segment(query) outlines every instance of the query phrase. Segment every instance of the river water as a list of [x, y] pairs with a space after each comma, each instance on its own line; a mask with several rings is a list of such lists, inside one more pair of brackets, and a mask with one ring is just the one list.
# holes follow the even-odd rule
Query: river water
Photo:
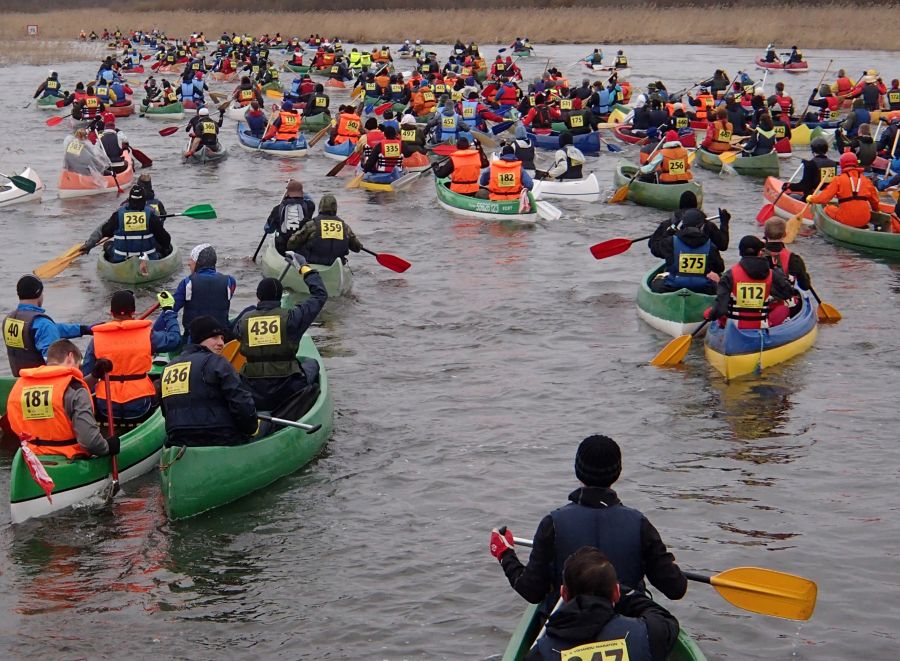
[[[617, 486], [623, 502], [646, 512], [684, 568], [713, 572], [736, 566], [762, 566], [807, 576], [819, 583], [819, 608], [806, 624], [773, 619], [732, 608], [707, 586], [692, 584], [684, 601], [667, 604], [711, 658], [767, 659], [896, 658], [897, 637], [898, 525], [896, 420], [898, 268], [834, 246], [815, 235], [797, 241], [821, 295], [844, 314], [840, 325], [823, 327], [812, 351], [757, 378], [727, 384], [706, 364], [697, 341], [682, 369], [661, 371], [647, 362], [669, 339], [638, 320], [634, 303], [638, 280], [656, 263], [643, 246], [598, 263], [587, 247], [606, 238], [648, 235], [665, 214], [631, 205], [560, 203], [564, 219], [526, 229], [456, 217], [439, 208], [429, 179], [393, 197], [343, 189], [347, 176], [324, 178], [334, 163], [318, 154], [291, 163], [241, 151], [229, 120], [222, 131], [231, 158], [215, 166], [182, 165], [182, 137], [158, 137], [159, 124], [134, 116], [118, 122], [133, 144], [152, 157], [155, 189], [171, 211], [207, 201], [217, 206], [218, 221], [172, 219], [166, 224], [180, 247], [210, 240], [218, 249], [219, 269], [239, 279], [234, 310], [252, 302], [260, 272], [249, 259], [288, 177], [299, 177], [315, 200], [328, 191], [337, 194], [340, 212], [369, 248], [400, 254], [415, 265], [401, 276], [381, 268], [368, 255], [353, 256], [354, 295], [328, 303], [313, 333], [326, 359], [337, 409], [334, 435], [317, 462], [261, 492], [199, 518], [173, 524], [166, 520], [156, 472], [126, 487], [110, 509], [81, 510], [16, 526], [0, 511], [0, 648], [6, 658], [498, 659], [524, 606], [487, 550], [489, 530], [504, 523], [523, 537], [576, 486], [572, 468], [576, 445], [586, 434], [605, 433], [617, 439], [624, 451], [624, 473]], [[46, 74], [45, 67], [0, 68], [0, 88], [10, 130], [0, 136], [2, 171], [31, 164], [49, 185], [43, 203], [0, 210], [0, 277], [12, 308], [16, 278], [88, 235], [115, 207], [111, 195], [64, 202], [55, 197], [65, 130], [45, 128], [46, 113], [23, 106]], [[627, 48], [637, 85], [662, 78], [671, 91], [711, 75], [714, 68], [749, 68], [757, 52], [729, 48], [657, 46]], [[114, 287], [100, 279], [89, 257], [46, 285], [46, 307], [58, 321], [101, 321]], [[762, 182], [699, 171], [708, 213], [725, 206], [733, 213], [730, 265], [742, 234], [756, 232]], [[831, 57], [854, 78], [871, 65], [893, 78], [896, 53], [810, 52], [811, 73], [769, 75], [767, 91], [783, 79], [800, 107]], [[538, 47], [539, 57], [520, 61], [528, 77], [540, 74], [548, 57], [560, 68], [578, 60], [589, 47]], [[95, 61], [59, 65], [63, 82], [87, 79], [97, 70]], [[604, 153], [588, 165], [610, 191], [616, 155]], [[7, 489], [9, 455], [3, 455], [0, 490]], [[139, 293], [139, 308], [152, 303], [155, 289]], [[785, 177], [799, 162], [796, 157], [781, 167]]]

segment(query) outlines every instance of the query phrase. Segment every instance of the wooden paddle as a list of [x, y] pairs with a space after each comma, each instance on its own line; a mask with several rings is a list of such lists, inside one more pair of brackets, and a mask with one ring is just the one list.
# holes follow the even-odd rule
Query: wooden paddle
[[838, 323], [842, 318], [842, 316], [838, 310], [829, 304], [822, 301], [812, 286], [810, 286], [810, 292], [812, 293], [818, 304], [817, 311], [817, 318], [819, 323]]
[[324, 127], [317, 132], [310, 140], [308, 144], [310, 148], [314, 146], [330, 131], [331, 127], [330, 123]]
[[650, 239], [652, 235], [645, 236], [634, 239], [617, 238], [598, 243], [590, 246], [590, 251], [594, 258], [598, 260], [620, 254], [626, 251], [635, 243]]
[[349, 180], [345, 186], [346, 189], [352, 189], [359, 188], [364, 177], [364, 173], [355, 176], [350, 180]]
[[[815, 608], [817, 597], [817, 586], [815, 582], [800, 576], [769, 569], [753, 567], [739, 567], [726, 570], [712, 576], [691, 572], [682, 572], [687, 579], [712, 585], [723, 598], [733, 605], [750, 612], [786, 619], [799, 620], [807, 620], [811, 618]], [[533, 542], [525, 538], [513, 537], [514, 544], [529, 548], [533, 548]]]
[[[759, 224], [763, 224], [775, 214], [775, 209], [777, 203], [787, 190], [786, 186], [780, 192], [773, 202], [763, 205], [757, 214], [756, 219]], [[804, 166], [802, 162], [792, 174], [787, 181], [791, 182]]]
[[240, 350], [241, 346], [240, 341], [235, 339], [228, 342], [224, 346], [221, 354], [232, 366], [238, 373], [246, 362], [246, 358], [241, 354]]
[[403, 273], [411, 267], [411, 263], [395, 255], [387, 253], [377, 253], [369, 249], [363, 247], [361, 250], [376, 257], [376, 261], [381, 265], [389, 269], [398, 273]]
[[650, 362], [651, 365], [659, 367], [669, 367], [677, 365], [683, 360], [690, 348], [693, 338], [699, 334], [702, 329], [704, 329], [710, 320], [704, 320], [692, 334], [688, 335], [682, 335], [670, 341]]
[[[33, 270], [34, 275], [43, 280], [51, 278], [62, 272], [78, 258], [84, 254], [82, 248], [84, 242], [79, 242], [59, 256], [47, 261]], [[105, 238], [98, 243], [98, 246], [106, 243], [109, 239]]]
[[337, 175], [347, 165], [358, 165], [361, 159], [362, 151], [354, 151], [342, 161], [337, 164], [330, 170], [326, 174], [327, 177], [332, 177]]
[[[106, 406], [108, 430], [109, 436], [114, 436], [115, 432], [109, 373], [107, 372], [103, 377], [106, 389]], [[111, 473], [112, 479], [111, 486], [106, 498], [107, 501], [111, 500], [119, 490], [119, 475], [118, 470], [117, 455], [111, 455]]]
[[0, 173], [1, 176], [7, 179], [16, 187], [30, 194], [35, 192], [36, 188], [36, 183], [33, 181], [18, 175], [8, 175]]
[[[626, 184], [619, 187], [607, 201], [607, 204], [615, 204], [624, 201], [627, 197], [630, 186], [638, 177], [641, 173], [639, 167], [635, 173]], [[655, 153], [664, 142], [664, 137], [658, 143], [648, 157], [648, 161], [651, 160]]]
[[[792, 243], [798, 234], [802, 224], [802, 218], [811, 203], [807, 201], [799, 212], [790, 218], [786, 224], [784, 243]], [[825, 184], [823, 179], [809, 197], [815, 196]]]

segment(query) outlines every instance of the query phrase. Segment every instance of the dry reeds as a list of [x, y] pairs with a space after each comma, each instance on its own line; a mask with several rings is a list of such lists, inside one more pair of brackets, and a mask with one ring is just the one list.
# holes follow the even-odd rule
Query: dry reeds
[[[5, 13], [0, 28], [0, 44], [23, 39], [26, 24], [39, 24], [41, 39], [72, 39], [82, 30], [162, 28], [169, 36], [183, 35], [186, 30], [203, 30], [210, 39], [225, 31], [306, 36], [313, 31], [323, 35], [339, 35], [346, 41], [395, 44], [406, 38], [418, 38], [427, 43], [449, 43], [458, 38], [486, 43], [508, 43], [515, 35], [528, 36], [534, 43], [637, 44], [669, 43], [678, 44], [710, 44], [762, 48], [769, 40], [779, 44], [797, 43], [803, 48], [886, 49], [896, 48], [896, 35], [900, 33], [900, 11], [890, 5], [792, 6], [789, 11], [770, 6], [651, 6], [638, 4], [613, 7], [594, 6], [584, 7], [485, 9], [444, 9], [276, 12], [178, 11], [118, 11], [99, 9], [71, 9], [36, 13]], [[154, 2], [156, 9], [164, 8], [169, 0]], [[15, 58], [15, 49], [4, 49], [12, 52], [6, 58]]]

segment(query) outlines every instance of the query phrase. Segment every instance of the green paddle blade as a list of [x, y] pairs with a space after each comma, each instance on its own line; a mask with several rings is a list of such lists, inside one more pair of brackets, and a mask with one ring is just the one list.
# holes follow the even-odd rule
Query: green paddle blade
[[12, 175], [7, 177], [14, 186], [30, 194], [35, 192], [36, 188], [36, 183], [24, 177], [16, 175]]
[[196, 219], [217, 219], [217, 214], [211, 204], [201, 204], [190, 207], [183, 211], [181, 215], [190, 217]]

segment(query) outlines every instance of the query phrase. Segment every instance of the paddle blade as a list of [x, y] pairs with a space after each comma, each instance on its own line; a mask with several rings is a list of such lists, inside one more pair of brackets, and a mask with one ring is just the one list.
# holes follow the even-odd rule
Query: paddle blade
[[669, 342], [650, 362], [651, 365], [659, 367], [669, 367], [674, 366], [682, 362], [690, 348], [693, 339], [691, 335], [682, 335]]
[[[802, 215], [794, 215], [787, 221], [785, 229], [784, 243], [792, 243], [796, 238], [802, 226]], [[802, 210], [805, 212], [806, 207]]]
[[225, 359], [229, 361], [236, 371], [240, 371], [240, 370], [246, 362], [246, 358], [240, 353], [241, 345], [238, 340], [230, 340], [224, 347], [221, 354]]
[[355, 166], [359, 164], [361, 160], [362, 155], [363, 151], [356, 151], [348, 157], [347, 162], [350, 165]]
[[196, 219], [216, 219], [217, 215], [215, 209], [209, 204], [199, 204], [191, 207], [183, 211], [181, 215]]
[[627, 183], [615, 191], [614, 193], [607, 201], [608, 204], [613, 204], [620, 203], [626, 199], [628, 194], [629, 186]]
[[429, 149], [435, 154], [441, 156], [448, 156], [458, 151], [455, 145], [444, 144], [440, 144]]
[[326, 173], [326, 177], [333, 177], [337, 175], [347, 164], [350, 157], [348, 157], [338, 163], [333, 167]]
[[152, 159], [145, 154], [141, 151], [131, 146], [131, 152], [135, 159], [140, 163], [142, 167], [147, 168], [151, 167], [153, 163]]
[[35, 192], [36, 188], [36, 183], [33, 181], [21, 176], [13, 175], [8, 178], [14, 186], [30, 194]]
[[59, 125], [63, 120], [67, 116], [54, 116], [46, 120], [46, 125], [50, 127]]
[[381, 116], [387, 110], [391, 108], [394, 102], [388, 102], [378, 106], [374, 110], [374, 115]]
[[614, 153], [622, 152], [624, 150], [618, 146], [611, 143], [607, 142], [604, 141], [606, 145], [608, 151]]
[[711, 577], [711, 583], [723, 598], [733, 605], [748, 611], [793, 620], [809, 620], [815, 608], [817, 593], [817, 586], [813, 581], [799, 576], [767, 569], [751, 567], [741, 567], [730, 569]]
[[720, 161], [724, 164], [730, 164], [734, 162], [740, 154], [742, 152], [736, 151], [730, 151], [719, 154]]
[[551, 221], [559, 220], [562, 216], [562, 211], [550, 203], [545, 201], [536, 201], [536, 208], [539, 215], [546, 220], [553, 220]]
[[590, 247], [590, 251], [594, 258], [598, 260], [620, 254], [628, 250], [634, 241], [623, 238], [617, 238], [595, 244]]
[[772, 217], [775, 213], [775, 207], [773, 203], [769, 203], [764, 205], [756, 215], [756, 219], [759, 224], [763, 224]]
[[506, 122], [501, 122], [495, 125], [490, 129], [492, 134], [496, 136], [512, 127], [515, 122], [511, 121], [504, 121]]
[[180, 127], [176, 126], [169, 126], [158, 131], [160, 136], [169, 136], [174, 134], [179, 131]]
[[387, 268], [398, 273], [403, 273], [411, 267], [411, 263], [395, 255], [386, 253], [378, 253], [375, 255], [378, 263]]
[[82, 243], [77, 243], [61, 255], [52, 259], [37, 267], [33, 272], [38, 278], [43, 279], [51, 278], [65, 270], [70, 264], [82, 254]]
[[347, 183], [346, 186], [347, 189], [354, 189], [359, 187], [363, 178], [363, 174], [361, 174], [356, 176]]
[[836, 323], [841, 320], [842, 316], [838, 310], [828, 303], [820, 302], [817, 308], [817, 316], [819, 323]]

